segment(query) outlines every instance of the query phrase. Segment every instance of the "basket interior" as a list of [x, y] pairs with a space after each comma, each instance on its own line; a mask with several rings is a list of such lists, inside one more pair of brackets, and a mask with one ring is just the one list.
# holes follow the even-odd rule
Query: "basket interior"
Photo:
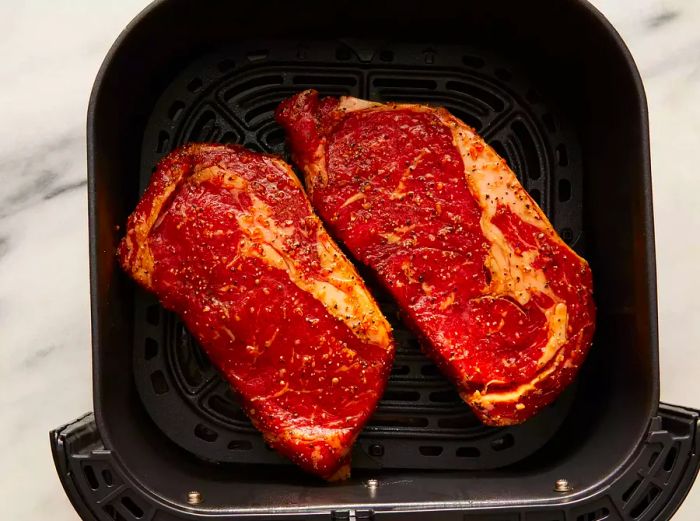
[[[573, 0], [556, 5], [556, 24], [510, 1], [470, 7], [441, 0], [427, 12], [419, 3], [323, 5], [308, 1], [304, 10], [286, 4], [238, 5], [168, 1], [153, 6], [120, 42], [98, 82], [89, 117], [94, 332], [95, 410], [102, 438], [146, 488], [170, 502], [183, 502], [186, 489], [203, 490], [208, 508], [265, 509], [299, 506], [482, 502], [508, 497], [521, 501], [550, 499], [553, 481], [565, 476], [582, 492], [607, 476], [638, 444], [658, 401], [655, 293], [645, 106], [635, 71], [612, 31], [584, 4]], [[283, 135], [270, 116], [279, 99], [309, 86], [331, 95], [348, 94], [377, 100], [416, 101], [446, 106], [482, 134], [505, 157], [564, 238], [592, 262], [599, 318], [594, 346], [576, 387], [534, 420], [514, 429], [488, 429], [479, 425], [420, 351], [414, 338], [397, 323], [400, 346], [391, 383], [377, 413], [358, 443], [353, 479], [330, 487], [282, 463], [260, 440], [179, 322], [134, 286], [115, 264], [114, 249], [121, 235], [118, 229], [134, 206], [158, 158], [186, 141], [234, 142], [285, 155]], [[378, 294], [387, 316], [394, 316], [390, 300]], [[380, 480], [377, 491], [365, 486], [368, 478]]]
[[[527, 188], [552, 219], [563, 237], [578, 249], [584, 246], [581, 225], [582, 201], [580, 147], [566, 121], [550, 109], [543, 97], [513, 72], [513, 68], [477, 49], [396, 44], [373, 48], [361, 43], [279, 41], [275, 42], [244, 42], [228, 50], [196, 60], [171, 82], [154, 107], [145, 128], [141, 158], [140, 189], [145, 189], [155, 164], [165, 153], [187, 142], [218, 142], [243, 144], [252, 149], [287, 156], [282, 129], [274, 122], [274, 110], [282, 99], [305, 88], [316, 88], [324, 95], [349, 95], [383, 101], [415, 101], [444, 106], [476, 128], [511, 164]], [[390, 382], [377, 411], [362, 434], [354, 456], [354, 468], [490, 469], [513, 463], [536, 451], [556, 432], [568, 411], [572, 392], [526, 424], [503, 429], [487, 428], [478, 421], [440, 372], [420, 351], [418, 339], [398, 320], [398, 310], [389, 296], [375, 286], [373, 291], [395, 331], [398, 347]], [[137, 388], [149, 414], [168, 437], [197, 456], [213, 461], [279, 465], [286, 461], [268, 449], [237, 403], [230, 389], [174, 314], [163, 311], [155, 298], [137, 290], [135, 297], [134, 371]]]

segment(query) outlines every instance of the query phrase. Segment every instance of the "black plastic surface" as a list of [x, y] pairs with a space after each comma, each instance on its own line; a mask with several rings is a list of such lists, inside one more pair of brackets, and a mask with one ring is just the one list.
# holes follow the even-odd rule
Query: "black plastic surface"
[[[459, 2], [452, 0], [371, 2], [367, 0], [242, 2], [163, 0], [152, 5], [131, 24], [111, 50], [97, 78], [88, 113], [88, 152], [95, 420], [101, 442], [113, 460], [150, 500], [142, 505], [144, 519], [164, 510], [230, 518], [243, 517], [302, 519], [360, 519], [371, 511], [404, 519], [471, 519], [534, 521], [590, 521], [615, 511], [618, 500], [602, 497], [641, 452], [657, 414], [659, 389], [655, 266], [646, 103], [637, 70], [621, 40], [599, 13], [583, 0]], [[595, 342], [579, 378], [572, 405], [561, 426], [539, 450], [522, 460], [495, 470], [416, 469], [356, 468], [350, 480], [329, 486], [289, 466], [206, 462], [171, 441], [153, 421], [153, 408], [144, 408], [134, 377], [134, 338], [138, 328], [135, 287], [115, 263], [115, 247], [121, 237], [126, 217], [136, 204], [144, 181], [143, 168], [154, 161], [153, 147], [143, 153], [149, 119], [174, 106], [157, 107], [160, 98], [203, 57], [246, 51], [246, 56], [231, 63], [235, 67], [262, 65], [280, 40], [296, 42], [297, 56], [310, 71], [329, 47], [348, 69], [385, 69], [391, 55], [382, 51], [413, 46], [419, 61], [407, 68], [438, 72], [454, 65], [452, 48], [461, 48], [464, 57], [483, 52], [484, 67], [467, 58], [447, 75], [482, 73], [527, 84], [524, 107], [536, 125], [547, 125], [539, 104], [554, 116], [554, 126], [565, 122], [580, 153], [570, 169], [571, 194], [576, 202], [570, 214], [581, 227], [576, 247], [584, 251], [592, 266], [598, 315]], [[279, 146], [279, 138], [257, 126], [260, 115], [239, 112], [246, 122], [241, 140], [250, 143], [252, 136], [270, 145]], [[189, 79], [192, 98], [183, 99], [178, 121], [187, 121], [187, 108], [210, 78]], [[562, 477], [572, 480], [575, 493], [564, 497], [552, 493], [553, 482]], [[185, 490], [202, 490], [206, 502], [192, 510], [185, 504]], [[558, 221], [551, 182], [542, 202]], [[175, 420], [189, 421], [189, 406], [170, 410]], [[675, 510], [684, 493], [671, 496], [664, 512]], [[694, 448], [682, 443], [678, 457], [694, 458]], [[685, 466], [682, 481], [690, 484], [696, 467]], [[252, 53], [241, 46], [255, 38], [260, 44]], [[124, 517], [124, 509], [113, 506], [110, 519]], [[381, 483], [376, 491], [366, 485], [371, 478]], [[439, 95], [446, 93], [447, 83], [439, 83]], [[509, 64], [499, 72], [490, 63]], [[200, 131], [208, 132], [217, 126], [204, 124]], [[588, 498], [599, 498], [603, 503], [588, 504]], [[549, 504], [544, 514], [534, 510]], [[174, 143], [182, 136], [169, 134]]]
[[[564, 237], [581, 251], [582, 168], [578, 143], [567, 120], [548, 106], [547, 101], [522, 79], [513, 64], [503, 63], [482, 50], [454, 46], [388, 45], [375, 48], [361, 42], [244, 42], [227, 51], [195, 61], [173, 80], [156, 104], [144, 131], [140, 184], [145, 189], [157, 160], [174, 148], [188, 142], [222, 142], [243, 144], [250, 148], [287, 157], [282, 129], [273, 119], [274, 108], [286, 97], [311, 86], [325, 95], [347, 95], [383, 101], [411, 101], [444, 106], [470, 124], [503, 154]], [[524, 425], [501, 429], [483, 427], [436, 368], [419, 350], [418, 340], [397, 318], [398, 311], [389, 296], [373, 287], [382, 309], [394, 328], [398, 349], [391, 380], [376, 413], [359, 439], [354, 456], [354, 468], [488, 469], [506, 465], [528, 456], [547, 442], [560, 426], [571, 404], [573, 389], [558, 402]], [[135, 304], [134, 375], [140, 395], [151, 417], [172, 440], [202, 458], [217, 461], [278, 464], [285, 461], [269, 450], [237, 404], [226, 383], [211, 366], [178, 318], [162, 309], [154, 297], [138, 291]]]
[[[368, 520], [411, 520], [415, 519], [477, 521], [662, 521], [670, 519], [692, 485], [700, 464], [700, 434], [698, 430], [700, 417], [697, 411], [664, 405], [652, 420], [645, 441], [623, 468], [617, 470], [606, 485], [581, 498], [572, 498], [570, 494], [551, 493], [551, 499], [566, 498], [562, 501], [485, 510], [464, 515], [470, 504], [442, 509], [416, 508], [412, 506], [391, 508], [373, 504], [372, 487], [367, 487], [368, 504], [360, 508], [335, 509], [331, 507], [312, 512], [300, 505], [285, 512], [266, 513], [264, 519]], [[198, 508], [162, 504], [140, 485], [128, 471], [120, 465], [118, 455], [104, 448], [91, 414], [50, 433], [55, 463], [65, 489], [76, 509], [85, 520], [116, 520], [120, 521], [198, 519], [205, 513]], [[220, 520], [261, 519], [249, 514], [216, 516]], [[379, 495], [384, 482], [380, 479], [373, 493]], [[182, 492], [183, 500], [189, 491], [183, 483]], [[206, 506], [206, 491], [200, 490], [203, 502]], [[571, 484], [575, 487], [577, 482], [571, 477]]]

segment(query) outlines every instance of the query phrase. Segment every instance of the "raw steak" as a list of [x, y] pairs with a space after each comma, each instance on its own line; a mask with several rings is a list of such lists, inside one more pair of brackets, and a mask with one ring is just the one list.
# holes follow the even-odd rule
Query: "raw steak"
[[348, 477], [351, 446], [384, 390], [395, 351], [390, 328], [350, 262], [329, 237], [314, 213], [293, 171], [281, 160], [228, 145], [188, 145], [162, 159], [134, 213], [129, 217], [127, 231], [118, 252], [122, 266], [138, 283], [158, 296], [164, 307], [176, 312], [238, 394], [245, 411], [272, 447], [306, 470], [331, 480]]
[[572, 381], [589, 348], [594, 328], [591, 272], [587, 264], [561, 240], [541, 210], [522, 187], [507, 165], [472, 129], [443, 109], [411, 104], [380, 104], [348, 97], [319, 99], [315, 91], [306, 91], [284, 101], [277, 110], [276, 118], [285, 129], [295, 162], [304, 170], [310, 200], [330, 229], [360, 261], [371, 267], [396, 299], [410, 326], [421, 336], [424, 349], [455, 384], [461, 396], [487, 425], [505, 425], [523, 422], [549, 403]]

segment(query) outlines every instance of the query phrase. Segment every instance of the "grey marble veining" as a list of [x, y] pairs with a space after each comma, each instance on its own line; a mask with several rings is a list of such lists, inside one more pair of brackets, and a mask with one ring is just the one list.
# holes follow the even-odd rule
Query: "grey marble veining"
[[[85, 148], [85, 119], [88, 96], [98, 67], [112, 42], [132, 17], [146, 4], [141, 0], [59, 2], [36, 0], [30, 3], [0, 2], [0, 116], [0, 288], [0, 413], [3, 419], [0, 485], [0, 518], [21, 521], [78, 519], [55, 476], [47, 439], [48, 430], [92, 409], [90, 339]], [[700, 408], [700, 270], [700, 241], [696, 237], [700, 222], [700, 183], [695, 154], [700, 146], [700, 3], [696, 0], [598, 0], [593, 3], [612, 21], [630, 48], [640, 68], [648, 96], [651, 133], [659, 288], [662, 400]], [[695, 521], [700, 511], [700, 491], [697, 485], [675, 519], [682, 521]]]

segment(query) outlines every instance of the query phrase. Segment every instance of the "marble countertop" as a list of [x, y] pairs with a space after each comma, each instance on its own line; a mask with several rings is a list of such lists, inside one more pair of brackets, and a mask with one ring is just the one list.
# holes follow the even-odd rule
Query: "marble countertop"
[[[0, 518], [16, 521], [65, 521], [78, 519], [63, 491], [54, 470], [47, 437], [48, 431], [92, 409], [85, 143], [85, 114], [91, 86], [101, 61], [119, 32], [146, 3], [142, 0], [54, 2], [38, 0], [0, 4], [0, 54], [4, 59], [0, 79], [0, 103], [3, 123], [0, 130], [0, 379], [4, 388], [0, 396], [2, 462]], [[593, 2], [610, 18], [628, 44], [638, 64], [646, 86], [650, 111], [660, 319], [662, 399], [667, 402], [700, 408], [700, 270], [700, 240], [692, 238], [700, 227], [699, 178], [694, 153], [700, 145], [700, 3], [695, 0], [598, 0]], [[700, 485], [696, 485], [674, 520], [695, 521], [700, 510]]]

